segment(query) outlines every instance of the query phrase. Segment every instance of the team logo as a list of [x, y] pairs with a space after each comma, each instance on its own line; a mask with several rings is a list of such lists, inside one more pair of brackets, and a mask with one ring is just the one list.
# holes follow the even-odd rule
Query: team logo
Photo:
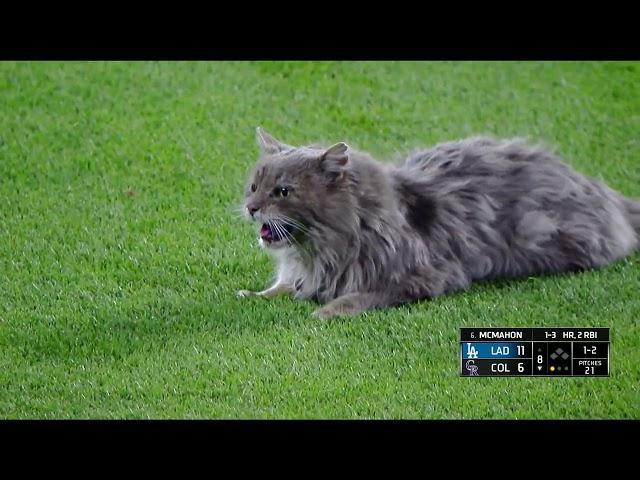
[[478, 371], [478, 366], [476, 366], [474, 360], [468, 360], [465, 365], [468, 372], [469, 371], [469, 376], [479, 376]]

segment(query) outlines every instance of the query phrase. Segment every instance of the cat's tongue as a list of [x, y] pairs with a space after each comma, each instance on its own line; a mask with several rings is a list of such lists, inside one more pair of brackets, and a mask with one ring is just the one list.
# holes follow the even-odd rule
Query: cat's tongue
[[271, 241], [274, 239], [273, 234], [269, 226], [265, 224], [263, 224], [260, 231], [260, 235], [263, 240], [266, 240]]
[[276, 229], [272, 229], [268, 224], [263, 224], [260, 231], [260, 236], [262, 240], [271, 242], [275, 242], [279, 241], [283, 238]]

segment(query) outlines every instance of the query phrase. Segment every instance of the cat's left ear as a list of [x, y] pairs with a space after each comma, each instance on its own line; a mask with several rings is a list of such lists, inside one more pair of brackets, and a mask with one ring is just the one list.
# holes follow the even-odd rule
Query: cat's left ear
[[323, 154], [320, 161], [323, 169], [328, 172], [337, 173], [342, 172], [347, 165], [349, 160], [348, 151], [349, 148], [347, 144], [340, 142], [327, 149]]
[[260, 127], [256, 127], [256, 141], [262, 153], [269, 154], [274, 154], [294, 148], [277, 140], [263, 129]]

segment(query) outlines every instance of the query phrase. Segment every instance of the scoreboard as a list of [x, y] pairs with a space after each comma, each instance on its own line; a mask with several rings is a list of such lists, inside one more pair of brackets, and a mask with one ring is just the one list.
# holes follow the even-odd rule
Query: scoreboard
[[592, 376], [596, 377], [609, 376], [609, 328], [460, 328], [460, 376]]

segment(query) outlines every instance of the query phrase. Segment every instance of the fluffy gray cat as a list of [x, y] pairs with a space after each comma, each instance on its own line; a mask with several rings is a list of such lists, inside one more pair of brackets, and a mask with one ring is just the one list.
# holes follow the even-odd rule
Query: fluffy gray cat
[[328, 148], [310, 146], [298, 148], [281, 143], [258, 127], [257, 140], [262, 154], [247, 184], [243, 209], [247, 217], [260, 225], [260, 244], [277, 258], [278, 269], [274, 285], [261, 292], [240, 291], [239, 296], [257, 295], [267, 297], [286, 292], [298, 298], [314, 298], [324, 305], [313, 313], [320, 318], [348, 315], [463, 290], [476, 280], [503, 278], [565, 272], [601, 267], [629, 254], [640, 245], [640, 201], [628, 199], [598, 181], [578, 173], [544, 148], [527, 145], [524, 141], [475, 138], [441, 144], [412, 154], [400, 165], [377, 162], [367, 154], [352, 149], [342, 142]]

